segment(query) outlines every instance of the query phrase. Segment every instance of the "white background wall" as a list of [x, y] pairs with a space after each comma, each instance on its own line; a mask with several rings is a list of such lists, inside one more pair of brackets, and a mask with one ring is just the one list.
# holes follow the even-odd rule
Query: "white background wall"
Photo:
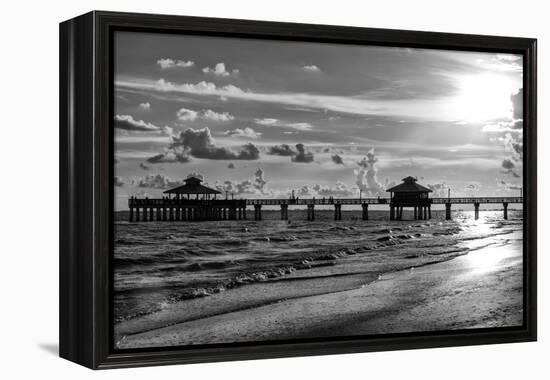
[[[550, 13], [545, 1], [472, 1], [466, 0], [444, 1], [400, 0], [353, 1], [289, 0], [263, 1], [228, 0], [186, 1], [101, 0], [57, 1], [35, 1], [11, 0], [2, 3], [0, 59], [0, 153], [1, 157], [0, 260], [0, 377], [5, 379], [28, 378], [86, 379], [91, 377], [115, 379], [171, 379], [176, 377], [190, 379], [287, 379], [307, 377], [329, 379], [350, 377], [372, 379], [490, 379], [549, 378], [548, 354], [550, 350], [548, 324], [549, 284], [550, 273], [546, 256], [550, 243], [544, 233], [550, 228], [543, 214], [550, 214], [549, 204], [544, 198], [550, 175], [550, 150], [544, 150], [550, 143], [550, 137], [546, 129], [549, 81], [547, 67], [550, 62]], [[94, 9], [343, 25], [418, 30], [535, 37], [539, 39], [539, 304], [539, 343], [533, 343], [301, 358], [105, 371], [95, 373], [57, 357], [58, 315], [58, 22]], [[27, 207], [37, 198], [49, 200], [40, 207]]]

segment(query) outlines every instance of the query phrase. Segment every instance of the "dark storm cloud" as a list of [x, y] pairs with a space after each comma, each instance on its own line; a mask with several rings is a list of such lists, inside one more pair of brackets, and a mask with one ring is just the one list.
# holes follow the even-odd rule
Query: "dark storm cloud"
[[163, 153], [158, 154], [147, 159], [146, 162], [151, 164], [166, 163], [186, 163], [190, 161], [189, 153], [183, 149], [177, 149], [168, 149]]
[[521, 88], [517, 93], [511, 96], [511, 99], [513, 107], [513, 117], [515, 118], [511, 125], [512, 129], [508, 130], [504, 137], [500, 139], [503, 143], [505, 150], [511, 154], [508, 158], [504, 159], [501, 164], [503, 174], [511, 175], [514, 178], [520, 178], [521, 166], [523, 159], [523, 141], [522, 134], [516, 132], [520, 132], [523, 127], [523, 120], [521, 119], [523, 116], [523, 91]]
[[259, 158], [259, 150], [254, 144], [250, 143], [244, 145], [234, 150], [224, 147], [220, 147], [216, 146], [213, 139], [209, 127], [199, 129], [190, 128], [173, 137], [170, 149], [182, 149], [187, 152], [192, 156], [197, 158], [217, 160], [233, 159], [236, 160], [255, 160]]
[[341, 156], [337, 154], [333, 154], [331, 157], [333, 163], [337, 164], [338, 165], [344, 165], [344, 164], [343, 160]]
[[257, 160], [260, 155], [259, 149], [253, 143], [248, 143], [237, 148], [230, 149], [230, 148], [216, 146], [214, 140], [208, 127], [200, 129], [189, 128], [175, 136], [172, 136], [172, 141], [164, 153], [158, 154], [145, 160], [149, 163], [186, 163], [190, 161], [192, 157], [203, 159], [218, 160], [224, 160], [228, 159], [237, 160]]
[[515, 169], [516, 165], [512, 160], [508, 159], [505, 159], [502, 161], [502, 165], [503, 171], [505, 174], [509, 174], [513, 176], [515, 178], [519, 178], [520, 176]]
[[286, 156], [292, 156], [296, 154], [296, 153], [289, 145], [285, 144], [280, 144], [282, 145], [276, 145], [268, 148], [268, 149], [267, 153], [271, 155]]
[[309, 151], [305, 148], [304, 144], [298, 143], [300, 144], [296, 144], [296, 150], [297, 150], [296, 154], [291, 157], [291, 161], [293, 162], [302, 163], [310, 163], [314, 161], [314, 157], [313, 153]]

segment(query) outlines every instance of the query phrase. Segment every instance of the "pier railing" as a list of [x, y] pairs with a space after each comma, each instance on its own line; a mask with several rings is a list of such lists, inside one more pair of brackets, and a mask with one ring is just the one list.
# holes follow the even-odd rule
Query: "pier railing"
[[[374, 205], [379, 204], [384, 205], [388, 205], [392, 202], [390, 198], [306, 198], [301, 199], [246, 199], [247, 205], [280, 205], [284, 204], [291, 205], [332, 205], [336, 204], [349, 205], [358, 205], [365, 204]], [[452, 197], [450, 198], [429, 198], [428, 200], [433, 204], [443, 204], [447, 203], [456, 204], [473, 204], [478, 203], [482, 204], [503, 203], [523, 203], [523, 197]]]

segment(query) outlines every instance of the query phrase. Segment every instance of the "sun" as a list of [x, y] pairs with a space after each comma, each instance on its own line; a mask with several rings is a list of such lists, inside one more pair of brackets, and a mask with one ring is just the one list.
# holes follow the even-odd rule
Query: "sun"
[[456, 85], [458, 89], [457, 95], [451, 103], [453, 113], [460, 116], [461, 120], [469, 123], [482, 122], [497, 119], [508, 119], [512, 118], [512, 108], [511, 95], [517, 92], [520, 87], [517, 82], [508, 76], [495, 74], [477, 74], [460, 76], [456, 78]]

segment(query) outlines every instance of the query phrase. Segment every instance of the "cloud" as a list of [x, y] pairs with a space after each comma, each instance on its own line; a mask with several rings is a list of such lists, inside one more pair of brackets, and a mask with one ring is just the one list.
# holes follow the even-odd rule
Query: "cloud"
[[348, 197], [357, 196], [357, 191], [349, 187], [344, 183], [339, 180], [333, 188], [329, 186], [325, 187], [318, 184], [314, 185], [313, 188], [317, 193], [318, 196], [327, 197], [331, 196], [334, 197], [339, 197], [344, 198]]
[[493, 123], [482, 126], [482, 132], [497, 133], [506, 133], [504, 132], [513, 133], [521, 133], [523, 126], [523, 120], [519, 119], [515, 119], [511, 120], [505, 120], [497, 121]]
[[371, 148], [363, 159], [357, 163], [358, 168], [353, 171], [356, 176], [356, 184], [365, 196], [377, 196], [384, 195], [385, 189], [383, 185], [378, 181], [376, 163], [379, 161], [376, 157], [374, 148]]
[[115, 176], [114, 179], [114, 185], [117, 187], [121, 187], [125, 185], [125, 183], [122, 177], [118, 176]]
[[262, 118], [258, 119], [254, 119], [254, 122], [261, 125], [271, 127], [277, 127], [288, 128], [297, 130], [302, 131], [310, 131], [314, 128], [311, 124], [303, 122], [292, 123], [284, 122], [274, 118]]
[[337, 154], [333, 154], [331, 157], [333, 163], [337, 164], [338, 165], [344, 165], [344, 164], [343, 160], [341, 156]]
[[297, 151], [295, 155], [291, 156], [291, 160], [292, 162], [303, 163], [310, 163], [314, 161], [314, 157], [313, 153], [307, 150], [303, 144], [299, 143], [300, 144], [296, 144], [296, 149]]
[[497, 54], [488, 59], [478, 59], [477, 64], [484, 68], [492, 71], [513, 72], [517, 72], [519, 73], [523, 71], [522, 59], [521, 55], [503, 54]]
[[523, 144], [521, 136], [516, 137], [507, 132], [502, 140], [506, 152], [512, 153], [511, 159], [515, 161], [522, 161], [523, 157]]
[[227, 168], [232, 169], [236, 168], [235, 167], [234, 163], [230, 162], [227, 166]]
[[150, 168], [150, 167], [146, 165], [142, 162], [141, 162], [139, 166], [141, 169], [145, 170], [149, 170]]
[[[504, 146], [506, 152], [510, 153], [509, 157], [503, 160], [501, 165], [504, 173], [510, 175], [515, 178], [521, 178], [521, 174], [522, 170], [521, 166], [523, 161], [523, 133], [512, 133], [509, 130], [500, 140]], [[511, 99], [513, 107], [513, 117], [516, 118], [514, 121], [518, 124], [517, 128], [524, 128], [523, 125], [522, 119], [517, 119], [523, 117], [523, 91], [521, 88], [517, 93], [512, 95]], [[522, 129], [517, 130], [521, 132]]]
[[258, 138], [263, 134], [255, 131], [251, 128], [247, 127], [243, 129], [237, 128], [233, 130], [228, 130], [224, 132], [225, 135], [238, 138], [245, 138], [256, 139]]
[[191, 160], [189, 156], [189, 151], [178, 147], [179, 148], [169, 148], [163, 153], [158, 154], [147, 159], [146, 162], [151, 164], [166, 163], [186, 163]]
[[511, 95], [511, 99], [513, 108], [513, 115], [514, 119], [523, 119], [523, 89], [519, 89], [517, 93]]
[[443, 198], [448, 197], [448, 191], [449, 187], [445, 182], [441, 182], [439, 183], [432, 184], [428, 184], [425, 186], [432, 190], [432, 192], [431, 196], [435, 198]]
[[207, 110], [202, 111], [201, 116], [203, 118], [209, 120], [221, 122], [225, 122], [234, 120], [234, 116], [230, 114], [227, 112], [218, 113], [212, 110], [209, 109]]
[[306, 65], [302, 67], [302, 70], [309, 72], [319, 72], [321, 71], [318, 66], [314, 65]]
[[264, 171], [259, 167], [254, 174], [255, 175], [251, 178], [240, 181], [234, 181], [228, 180], [221, 182], [216, 182], [213, 186], [215, 189], [223, 193], [227, 192], [228, 194], [241, 195], [265, 195], [270, 194], [267, 190], [267, 182]]
[[221, 182], [217, 182], [212, 186], [216, 189], [224, 194], [228, 193], [229, 197], [233, 194], [234, 195], [249, 195], [256, 194], [257, 192], [251, 180], [247, 179], [242, 181], [234, 181], [228, 180]]
[[205, 176], [201, 173], [197, 172], [192, 172], [188, 174], [186, 178], [188, 179], [193, 177], [199, 179], [203, 181], [205, 180]]
[[226, 69], [225, 63], [217, 63], [214, 68], [206, 67], [202, 68], [203, 73], [208, 74], [213, 74], [217, 76], [225, 77], [231, 75], [231, 73], [238, 74], [240, 70], [236, 69], [232, 70], [232, 73], [228, 72]]
[[510, 159], [504, 159], [502, 162], [503, 173], [512, 175], [515, 178], [519, 178], [522, 177], [518, 174], [516, 168], [515, 170], [516, 164]]
[[267, 153], [271, 155], [286, 156], [292, 156], [296, 154], [297, 153], [293, 150], [292, 150], [290, 146], [286, 144], [283, 144], [279, 145], [275, 145], [271, 147], [268, 148]]
[[275, 125], [278, 121], [278, 119], [270, 118], [264, 118], [260, 119], [254, 119], [254, 122], [261, 125], [267, 126], [271, 126]]
[[115, 115], [115, 128], [116, 128], [128, 131], [151, 132], [157, 132], [161, 131], [161, 128], [151, 123], [148, 123], [142, 120], [136, 120], [130, 115]]
[[511, 95], [510, 98], [512, 105], [512, 118], [503, 120], [499, 120], [491, 124], [485, 125], [481, 131], [492, 133], [497, 135], [490, 138], [490, 141], [496, 141], [500, 143], [504, 146], [504, 151], [511, 154], [501, 162], [502, 173], [509, 175], [515, 178], [520, 178], [521, 168], [523, 157], [523, 90], [519, 89], [517, 93]]
[[259, 149], [251, 143], [246, 144], [234, 150], [228, 148], [216, 146], [213, 139], [209, 127], [199, 129], [190, 128], [172, 137], [172, 142], [168, 149], [180, 149], [192, 156], [197, 158], [219, 160], [225, 159], [242, 160], [255, 160], [259, 158]]
[[189, 109], [182, 108], [177, 111], [177, 118], [181, 121], [194, 121], [200, 118], [211, 121], [220, 122], [226, 122], [234, 120], [234, 116], [227, 112], [223, 112], [219, 113], [209, 109], [200, 111], [201, 112]]
[[198, 116], [198, 112], [188, 109], [184, 108], [180, 108], [177, 112], [177, 118], [181, 121], [192, 121], [196, 120]]
[[315, 195], [314, 191], [307, 185], [302, 186], [302, 187], [295, 191], [295, 196], [302, 197], [310, 197]]
[[255, 173], [254, 182], [254, 187], [258, 190], [263, 194], [265, 193], [265, 189], [267, 182], [264, 176], [264, 171], [260, 168], [259, 167]]
[[507, 159], [504, 159], [502, 163], [502, 167], [507, 170], [513, 169], [515, 166], [515, 165], [511, 160]]
[[302, 131], [309, 131], [313, 128], [311, 124], [303, 122], [299, 122], [301, 123], [289, 123], [281, 126], [294, 129]]
[[175, 187], [183, 185], [185, 183], [181, 180], [173, 180], [166, 176], [162, 174], [151, 174], [146, 176], [137, 178], [132, 181], [133, 185], [141, 188], [145, 188], [166, 189]]
[[249, 90], [245, 91], [234, 85], [217, 86], [213, 83], [204, 81], [196, 83], [172, 83], [162, 78], [156, 81], [147, 79], [133, 79], [117, 80], [115, 84], [118, 88], [134, 89], [144, 91], [155, 91], [180, 93], [210, 96], [254, 102], [261, 102], [319, 110], [362, 115], [370, 117], [378, 115], [405, 118], [425, 118], [428, 108], [432, 120], [455, 122], [464, 116], [464, 110], [460, 107], [449, 107], [449, 102], [456, 102], [456, 95], [452, 94], [432, 98], [420, 99], [416, 97], [390, 100], [376, 97], [356, 96], [325, 95], [299, 92], [256, 92]]
[[513, 191], [522, 190], [522, 186], [519, 184], [508, 182], [504, 180], [498, 179], [496, 179], [497, 186], [501, 188], [503, 188], [508, 191]]
[[146, 110], [150, 110], [151, 106], [152, 105], [148, 102], [144, 102], [146, 103], [140, 103], [139, 106], [141, 109]]
[[180, 68], [186, 68], [194, 66], [194, 62], [189, 60], [187, 61], [180, 60], [176, 60], [169, 58], [162, 58], [157, 61], [157, 63], [161, 68], [162, 69], [167, 69], [179, 67]]
[[469, 182], [464, 188], [465, 192], [469, 193], [473, 196], [477, 193], [478, 193], [481, 187], [482, 187], [481, 183], [477, 182]]

